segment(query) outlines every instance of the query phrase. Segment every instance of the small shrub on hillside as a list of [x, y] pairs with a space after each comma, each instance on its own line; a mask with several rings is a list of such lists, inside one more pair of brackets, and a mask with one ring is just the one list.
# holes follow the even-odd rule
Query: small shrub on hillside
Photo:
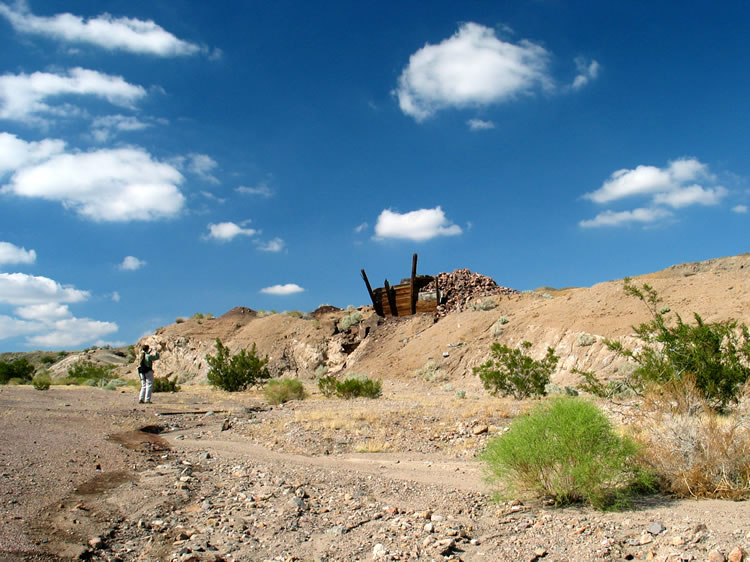
[[316, 377], [318, 379], [325, 376], [328, 372], [328, 367], [323, 364], [319, 364], [315, 369], [314, 373]]
[[339, 331], [343, 332], [349, 330], [353, 326], [359, 323], [364, 318], [361, 312], [355, 310], [340, 320], [337, 325]]
[[494, 309], [496, 306], [495, 300], [491, 297], [486, 297], [480, 300], [475, 300], [470, 303], [470, 308], [475, 311], [488, 311]]
[[45, 365], [50, 365], [56, 362], [57, 359], [54, 356], [50, 355], [45, 355], [40, 358], [40, 362]]
[[37, 390], [48, 390], [51, 385], [51, 380], [49, 376], [45, 374], [39, 374], [33, 377], [32, 382], [33, 387]]
[[180, 324], [185, 322], [185, 319], [182, 317], [177, 317], [175, 321], [176, 324]]
[[304, 315], [301, 311], [297, 310], [290, 310], [292, 311], [287, 311], [286, 314], [287, 315], [293, 318], [297, 318], [300, 319], [304, 317]]
[[482, 365], [473, 369], [474, 373], [479, 375], [485, 388], [493, 395], [500, 394], [504, 396], [511, 395], [517, 399], [521, 399], [533, 396], [542, 396], [546, 394], [546, 386], [550, 381], [550, 377], [556, 366], [558, 359], [552, 348], [548, 348], [546, 356], [541, 360], [535, 360], [527, 355], [525, 351], [531, 348], [532, 344], [526, 340], [522, 345], [522, 349], [513, 349], [495, 342], [491, 347], [493, 358]]
[[269, 381], [264, 388], [264, 396], [269, 403], [273, 405], [285, 403], [291, 400], [300, 400], [304, 399], [306, 395], [303, 384], [298, 379], [279, 379]]
[[600, 510], [625, 502], [628, 494], [637, 486], [654, 485], [634, 461], [638, 449], [633, 441], [618, 436], [605, 416], [595, 405], [575, 398], [561, 397], [540, 404], [527, 415], [514, 420], [506, 433], [490, 441], [482, 457], [491, 478], [501, 485], [500, 497], [505, 493], [530, 493], [536, 496], [550, 498], [558, 505], [580, 502], [588, 503]]
[[217, 352], [215, 356], [206, 355], [206, 360], [209, 366], [208, 377], [209, 383], [229, 392], [242, 391], [250, 386], [261, 385], [266, 380], [270, 378], [270, 373], [266, 366], [269, 361], [268, 357], [260, 358], [257, 354], [255, 343], [249, 351], [244, 349], [232, 356], [227, 347], [222, 344], [221, 340], [217, 338], [216, 343]]
[[103, 388], [106, 390], [115, 390], [118, 388], [129, 385], [129, 381], [124, 380], [119, 378], [114, 378], [106, 383], [106, 384]]
[[348, 399], [359, 397], [376, 398], [380, 396], [382, 391], [382, 382], [378, 380], [372, 380], [363, 375], [355, 375], [342, 381], [338, 381], [335, 377], [329, 375], [319, 378], [318, 387], [323, 394], [327, 397], [336, 396], [341, 398]]
[[34, 366], [25, 358], [19, 358], [12, 361], [0, 361], [0, 384], [6, 384], [12, 379], [20, 379], [22, 383], [31, 381], [35, 370]]
[[[633, 362], [637, 366], [622, 380], [632, 391], [641, 396], [650, 384], [664, 385], [690, 377], [711, 407], [718, 411], [726, 409], [729, 404], [736, 403], [746, 382], [750, 379], [750, 332], [746, 325], [731, 320], [717, 323], [705, 323], [698, 314], [694, 314], [695, 325], [686, 324], [678, 314], [671, 324], [665, 315], [669, 307], [658, 307], [661, 300], [655, 290], [647, 284], [637, 287], [625, 278], [624, 289], [626, 293], [640, 300], [647, 306], [652, 317], [650, 321], [633, 328], [642, 343], [634, 349], [628, 349], [619, 341], [605, 340], [609, 349]], [[588, 384], [596, 389], [592, 380], [593, 375], [589, 374]]]
[[428, 382], [440, 383], [447, 380], [447, 374], [440, 371], [440, 366], [437, 362], [430, 360], [425, 363], [422, 368], [417, 370], [415, 374]]
[[330, 375], [321, 376], [318, 380], [318, 387], [322, 394], [327, 397], [331, 397], [336, 394], [336, 387], [338, 382], [336, 378]]
[[168, 377], [155, 377], [153, 385], [153, 392], [179, 392], [181, 388], [177, 383], [177, 375], [175, 375], [173, 380]]
[[110, 365], [101, 365], [93, 363], [87, 360], [80, 360], [67, 369], [68, 377], [72, 384], [85, 384], [91, 386], [98, 386], [103, 387], [114, 377], [112, 373], [114, 366]]

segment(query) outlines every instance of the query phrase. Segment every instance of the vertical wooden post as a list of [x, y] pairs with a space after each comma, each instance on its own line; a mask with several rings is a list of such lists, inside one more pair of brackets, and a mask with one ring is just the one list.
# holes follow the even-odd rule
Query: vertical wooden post
[[392, 316], [397, 317], [398, 315], [398, 311], [396, 303], [395, 295], [386, 279], [384, 282], [384, 286], [385, 290]]
[[412, 315], [416, 314], [416, 306], [418, 297], [418, 293], [416, 289], [416, 283], [417, 261], [418, 258], [417, 253], [414, 253], [412, 262], [410, 294], [411, 300], [411, 313]]
[[376, 302], [375, 296], [368, 279], [364, 267], [361, 271], [362, 277], [365, 283], [375, 311], [379, 316], [383, 317], [382, 302]]

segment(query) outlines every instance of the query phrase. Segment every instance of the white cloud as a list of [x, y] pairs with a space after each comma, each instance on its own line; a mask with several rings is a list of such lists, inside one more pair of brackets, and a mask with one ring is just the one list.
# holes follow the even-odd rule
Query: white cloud
[[121, 298], [119, 292], [115, 291], [111, 294], [111, 298], [113, 302], [120, 302]]
[[132, 256], [126, 256], [118, 267], [122, 270], [127, 271], [134, 271], [139, 269], [145, 266], [147, 262], [136, 257]]
[[464, 23], [453, 36], [436, 45], [428, 43], [411, 56], [408, 64], [399, 77], [396, 93], [402, 111], [421, 122], [441, 109], [455, 107], [479, 106], [505, 102], [539, 87], [549, 87], [552, 82], [547, 72], [548, 52], [542, 47], [526, 40], [514, 44], [500, 40], [492, 29], [476, 23]]
[[440, 206], [433, 209], [422, 209], [402, 214], [394, 212], [389, 209], [383, 210], [379, 216], [375, 228], [375, 238], [388, 238], [407, 239], [417, 241], [424, 241], [439, 236], [449, 236], [458, 235], [463, 232], [459, 226], [451, 223], [446, 217]]
[[639, 209], [617, 212], [609, 210], [599, 214], [593, 219], [580, 221], [579, 226], [586, 228], [609, 226], [620, 226], [632, 223], [636, 223], [649, 224], [668, 217], [672, 216], [672, 213], [665, 209], [653, 208], [637, 208]]
[[467, 124], [472, 131], [488, 130], [496, 128], [494, 122], [490, 121], [486, 121], [479, 119], [471, 119], [467, 121]]
[[67, 318], [50, 323], [48, 327], [50, 331], [44, 334], [28, 337], [28, 343], [32, 345], [50, 348], [69, 348], [78, 346], [117, 331], [118, 327], [116, 323], [99, 321], [86, 318]]
[[118, 114], [95, 118], [92, 123], [92, 135], [97, 142], [102, 143], [106, 142], [116, 133], [142, 130], [151, 126], [151, 124], [142, 121], [132, 116], [126, 116]]
[[579, 89], [598, 77], [600, 66], [596, 60], [590, 60], [590, 61], [583, 57], [576, 57], [575, 62], [578, 74], [576, 76], [572, 84], [572, 89]]
[[43, 325], [37, 322], [30, 322], [22, 320], [5, 315], [0, 315], [0, 339], [6, 339], [35, 333], [42, 329]]
[[210, 173], [217, 167], [217, 162], [210, 156], [203, 154], [192, 153], [188, 155], [188, 161], [187, 166], [189, 171], [197, 175], [205, 180], [216, 184], [220, 181]]
[[305, 290], [297, 284], [289, 283], [291, 284], [276, 285], [264, 288], [259, 291], [262, 293], [271, 295], [282, 296], [289, 295], [299, 293]]
[[367, 229], [369, 225], [367, 224], [369, 223], [365, 222], [357, 226], [354, 230], [355, 233], [360, 233]]
[[56, 321], [62, 319], [71, 318], [72, 314], [69, 309], [68, 305], [61, 304], [54, 302], [49, 302], [45, 303], [20, 307], [15, 310], [16, 315], [27, 320], [34, 320], [46, 322]]
[[614, 172], [610, 177], [598, 190], [585, 194], [584, 198], [603, 204], [634, 197], [649, 198], [650, 206], [629, 211], [616, 212], [609, 210], [596, 216], [594, 219], [581, 221], [579, 225], [583, 227], [614, 226], [635, 222], [649, 223], [672, 216], [671, 212], [663, 207], [678, 209], [692, 205], [715, 206], [730, 192], [724, 187], [716, 184], [716, 178], [709, 170], [708, 166], [693, 158], [683, 158], [670, 162], [666, 168], [644, 165], [638, 166], [634, 169], [624, 169]]
[[56, 154], [43, 162], [18, 169], [8, 184], [0, 188], [0, 192], [25, 197], [36, 197], [60, 202], [67, 208], [72, 209], [82, 217], [96, 221], [121, 222], [139, 220], [152, 220], [174, 217], [183, 209], [185, 199], [177, 187], [183, 180], [182, 175], [172, 166], [156, 161], [144, 150], [135, 148], [105, 149], [86, 153]]
[[215, 201], [216, 203], [223, 204], [226, 202], [226, 198], [223, 198], [219, 197], [212, 193], [207, 191], [200, 191], [200, 195], [201, 195], [205, 198], [211, 201]]
[[36, 262], [36, 253], [33, 249], [28, 251], [24, 248], [20, 248], [10, 243], [6, 242], [0, 241], [0, 265], [7, 264], [16, 264], [21, 263], [28, 264]]
[[268, 242], [259, 244], [258, 247], [261, 251], [270, 252], [274, 253], [282, 251], [285, 245], [284, 241], [280, 238], [276, 237]]
[[207, 50], [192, 43], [179, 39], [152, 21], [123, 17], [116, 18], [105, 13], [96, 17], [87, 19], [68, 13], [63, 13], [48, 17], [37, 16], [30, 13], [23, 3], [19, 3], [13, 8], [0, 2], [0, 15], [6, 17], [17, 32], [41, 35], [68, 42], [87, 43], [109, 50], [122, 50], [140, 54], [147, 54], [165, 57], [191, 55]]
[[61, 140], [47, 139], [37, 142], [27, 142], [18, 138], [17, 136], [4, 132], [0, 132], [0, 177], [6, 173], [28, 165], [43, 161], [48, 159], [52, 156], [63, 152], [65, 147], [65, 142]]
[[21, 273], [0, 273], [0, 303], [23, 306], [63, 302], [70, 303], [80, 302], [89, 298], [90, 292], [76, 289], [70, 286], [63, 286], [51, 279], [39, 276], [33, 276]]
[[597, 190], [583, 196], [597, 203], [607, 203], [612, 201], [634, 196], [645, 195], [667, 194], [685, 189], [684, 183], [702, 180], [713, 181], [713, 177], [709, 172], [706, 165], [693, 158], [683, 158], [669, 163], [669, 167], [663, 168], [641, 164], [634, 169], [622, 169], [614, 172], [611, 177]]
[[223, 222], [221, 223], [208, 225], [209, 232], [206, 236], [206, 238], [222, 241], [230, 241], [237, 236], [254, 236], [259, 233], [257, 230], [249, 228], [245, 228], [233, 222]]
[[240, 186], [235, 189], [239, 193], [249, 195], [260, 196], [268, 198], [272, 196], [273, 192], [269, 186], [264, 183], [262, 183], [254, 187]]
[[147, 94], [143, 87], [126, 82], [122, 77], [110, 75], [78, 67], [70, 69], [66, 75], [43, 72], [35, 72], [31, 74], [7, 74], [0, 76], [0, 118], [32, 122], [40, 122], [39, 114], [64, 114], [71, 111], [67, 106], [56, 106], [52, 104], [54, 98], [64, 95], [74, 95], [93, 96], [105, 99], [113, 104], [125, 107], [132, 107], [135, 102]]
[[740, 214], [744, 214], [748, 212], [748, 207], [745, 205], [737, 205], [732, 208], [733, 213], [734, 212]]

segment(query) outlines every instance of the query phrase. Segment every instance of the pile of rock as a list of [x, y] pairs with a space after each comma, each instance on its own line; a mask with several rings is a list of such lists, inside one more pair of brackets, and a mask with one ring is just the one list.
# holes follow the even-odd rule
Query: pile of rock
[[[468, 269], [458, 269], [450, 273], [443, 272], [437, 275], [437, 281], [441, 296], [441, 301], [437, 309], [438, 316], [444, 316], [449, 313], [463, 311], [470, 302], [482, 297], [519, 294], [518, 290], [500, 286], [491, 278], [477, 273], [473, 273]], [[433, 280], [424, 290], [429, 291], [435, 291], [435, 284]]]

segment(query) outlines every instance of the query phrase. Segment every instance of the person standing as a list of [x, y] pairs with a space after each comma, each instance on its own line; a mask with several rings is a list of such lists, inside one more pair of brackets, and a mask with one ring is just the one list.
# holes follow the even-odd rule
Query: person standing
[[141, 382], [141, 388], [139, 396], [139, 403], [143, 403], [150, 404], [154, 379], [154, 375], [152, 365], [153, 361], [159, 358], [158, 350], [151, 351], [148, 344], [144, 344], [139, 357], [138, 367], [138, 371]]

